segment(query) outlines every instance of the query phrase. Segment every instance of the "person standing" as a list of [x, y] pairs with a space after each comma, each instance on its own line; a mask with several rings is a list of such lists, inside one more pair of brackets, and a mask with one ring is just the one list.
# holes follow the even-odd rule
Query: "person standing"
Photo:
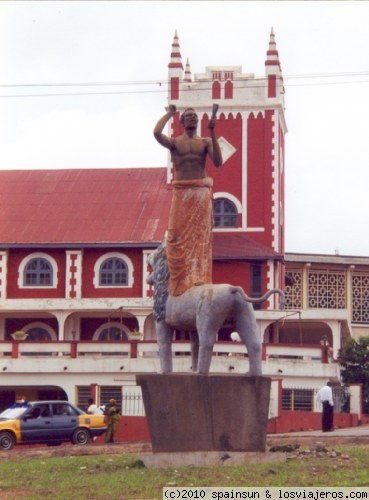
[[327, 384], [320, 389], [317, 394], [317, 402], [322, 403], [322, 431], [325, 432], [333, 431], [334, 429], [333, 425], [334, 409], [333, 397], [332, 388], [332, 383], [328, 380]]
[[167, 122], [176, 114], [176, 105], [170, 105], [166, 114], [159, 120], [154, 129], [154, 136], [159, 143], [170, 151], [174, 169], [173, 192], [166, 243], [166, 254], [170, 274], [168, 287], [170, 295], [176, 296], [180, 295], [193, 286], [212, 283], [212, 238], [213, 216], [212, 179], [206, 175], [205, 166], [208, 155], [216, 167], [220, 167], [223, 162], [221, 151], [215, 132], [215, 110], [209, 121], [208, 126], [210, 137], [204, 138], [197, 135], [198, 117], [193, 108], [187, 108], [182, 114], [180, 119], [184, 129], [183, 134], [175, 138], [169, 137], [162, 132]]
[[91, 397], [88, 402], [89, 404], [87, 411], [88, 414], [101, 415], [103, 414], [103, 411], [95, 404], [93, 399]]
[[114, 443], [119, 424], [120, 418], [120, 414], [116, 405], [116, 400], [112, 398], [109, 402], [109, 405], [106, 407], [105, 414], [107, 417], [107, 430], [105, 436], [105, 443]]

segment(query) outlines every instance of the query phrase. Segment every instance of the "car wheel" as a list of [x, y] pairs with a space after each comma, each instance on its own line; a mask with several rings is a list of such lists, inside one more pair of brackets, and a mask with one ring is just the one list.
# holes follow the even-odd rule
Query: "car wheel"
[[15, 439], [14, 435], [9, 432], [1, 432], [0, 435], [0, 449], [3, 450], [8, 450], [12, 449], [15, 444]]
[[73, 444], [82, 445], [86, 445], [90, 440], [90, 435], [88, 430], [83, 428], [79, 428], [74, 431], [72, 438], [72, 442]]

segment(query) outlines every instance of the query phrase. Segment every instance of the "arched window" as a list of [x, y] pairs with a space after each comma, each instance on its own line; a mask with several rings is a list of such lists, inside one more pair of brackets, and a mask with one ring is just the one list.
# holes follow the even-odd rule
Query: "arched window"
[[133, 277], [133, 264], [130, 258], [122, 252], [111, 252], [101, 255], [96, 261], [94, 267], [94, 271], [93, 284], [95, 288], [114, 287], [132, 287], [134, 282]]
[[128, 271], [126, 263], [120, 258], [113, 257], [107, 259], [102, 263], [100, 267], [99, 278], [99, 286], [128, 286]]
[[231, 227], [237, 227], [237, 209], [234, 203], [227, 199], [223, 198], [219, 198], [214, 201], [214, 226], [218, 228], [222, 227], [226, 228]]
[[53, 268], [51, 264], [47, 259], [43, 258], [32, 258], [24, 268], [23, 277], [23, 282], [24, 286], [53, 286]]
[[93, 341], [107, 341], [111, 342], [126, 341], [128, 340], [128, 335], [129, 331], [128, 327], [121, 323], [116, 321], [108, 321], [108, 322], [100, 326], [94, 333], [93, 337]]
[[28, 334], [27, 340], [36, 342], [41, 341], [49, 341], [53, 340], [51, 334], [45, 328], [39, 327], [36, 327], [28, 329], [26, 333]]
[[22, 329], [27, 333], [27, 341], [32, 341], [36, 342], [41, 341], [57, 341], [57, 335], [53, 328], [45, 323], [39, 321], [36, 322], [32, 322], [27, 325]]

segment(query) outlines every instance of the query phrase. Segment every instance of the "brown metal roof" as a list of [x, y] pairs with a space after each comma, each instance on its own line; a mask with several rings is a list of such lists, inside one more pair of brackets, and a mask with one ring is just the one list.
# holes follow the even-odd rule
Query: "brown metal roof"
[[244, 233], [230, 233], [214, 232], [213, 237], [213, 259], [216, 260], [246, 260], [283, 260], [283, 256], [277, 253], [270, 248], [257, 242]]
[[[0, 171], [0, 247], [23, 246], [141, 246], [156, 246], [162, 241], [167, 228], [171, 197], [171, 192], [166, 183], [166, 168], [119, 168], [113, 169], [24, 170]], [[213, 255], [216, 260], [240, 259], [275, 259], [282, 258], [271, 249], [253, 240], [244, 233], [214, 232]]]
[[162, 241], [167, 225], [171, 194], [166, 185], [166, 168], [129, 168], [125, 169], [81, 169], [59, 170], [26, 170], [0, 171], [0, 244], [7, 245], [103, 244], [131, 243], [136, 244], [158, 243]]

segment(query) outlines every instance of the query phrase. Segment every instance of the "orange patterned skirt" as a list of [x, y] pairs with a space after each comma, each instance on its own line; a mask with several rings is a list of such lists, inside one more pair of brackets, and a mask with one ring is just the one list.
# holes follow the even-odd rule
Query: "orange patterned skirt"
[[202, 179], [179, 181], [173, 181], [173, 193], [166, 245], [166, 252], [170, 274], [169, 295], [180, 295], [192, 286], [212, 283], [212, 238], [213, 216], [212, 183], [212, 179], [207, 177]]

